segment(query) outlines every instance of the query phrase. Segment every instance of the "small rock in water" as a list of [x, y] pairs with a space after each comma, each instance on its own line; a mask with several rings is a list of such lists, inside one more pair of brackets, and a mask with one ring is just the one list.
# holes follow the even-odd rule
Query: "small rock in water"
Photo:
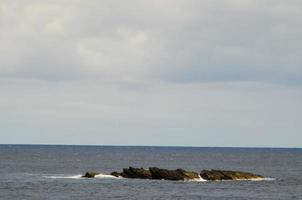
[[99, 175], [99, 173], [95, 172], [86, 172], [84, 176], [81, 177], [89, 178], [93, 178], [97, 175]]
[[263, 176], [246, 172], [235, 171], [217, 170], [202, 170], [200, 174], [201, 177], [206, 180], [215, 180], [213, 181], [220, 180], [239, 180], [244, 179], [242, 180], [255, 179], [260, 179], [264, 178]]

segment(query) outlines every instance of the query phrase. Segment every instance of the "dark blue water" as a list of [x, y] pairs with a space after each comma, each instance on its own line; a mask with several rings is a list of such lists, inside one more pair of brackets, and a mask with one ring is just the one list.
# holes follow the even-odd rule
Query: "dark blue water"
[[[230, 148], [199, 148], [177, 147], [122, 147], [100, 146], [66, 146], [0, 145], [0, 199], [8, 200], [13, 199], [166, 199], [217, 199], [221, 200], [228, 199], [265, 199], [269, 200], [284, 199], [302, 199], [302, 149]], [[154, 166], [171, 169], [181, 168], [198, 171], [205, 169], [219, 169], [249, 171], [269, 177], [275, 180], [257, 181], [233, 181], [211, 182], [190, 182], [155, 180], [121, 179], [105, 178], [89, 179], [77, 178], [79, 174], [92, 170], [104, 173], [109, 173], [113, 171], [118, 171], [127, 166], [142, 167]]]

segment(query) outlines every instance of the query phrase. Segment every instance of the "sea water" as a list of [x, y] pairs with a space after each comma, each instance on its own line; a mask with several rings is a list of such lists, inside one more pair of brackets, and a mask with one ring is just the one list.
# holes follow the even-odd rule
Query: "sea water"
[[[141, 199], [163, 199], [167, 200], [182, 199], [217, 199], [221, 200], [252, 199], [266, 200], [287, 199], [302, 199], [302, 149], [251, 148], [219, 148], [185, 147], [150, 147], [106, 146], [75, 146], [53, 145], [0, 145], [0, 199], [8, 200], [23, 199]], [[240, 170], [263, 175], [267, 179], [260, 181], [176, 181], [132, 179], [116, 178], [109, 175], [111, 171], [120, 171], [128, 166], [139, 167], [157, 167], [169, 169], [181, 168], [199, 172], [204, 169]], [[94, 179], [80, 178], [87, 171], [96, 171], [102, 173]]]

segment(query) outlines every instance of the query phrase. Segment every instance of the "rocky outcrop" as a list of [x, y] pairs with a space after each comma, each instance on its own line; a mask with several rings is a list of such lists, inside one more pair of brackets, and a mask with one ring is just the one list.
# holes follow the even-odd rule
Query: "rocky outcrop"
[[81, 176], [87, 178], [93, 178], [97, 175], [99, 175], [99, 173], [95, 172], [86, 172], [85, 175]]
[[111, 175], [117, 177], [130, 178], [151, 179], [155, 179], [174, 180], [184, 180], [199, 179], [199, 174], [195, 172], [183, 170], [183, 169], [170, 170], [153, 167], [149, 168], [150, 169], [128, 167], [130, 168], [124, 168], [122, 173], [116, 172], [112, 172]]
[[[259, 179], [263, 179], [263, 176], [246, 172], [237, 171], [215, 170], [205, 170], [201, 171], [200, 176], [198, 173], [191, 171], [187, 171], [183, 169], [179, 169], [173, 170], [163, 169], [155, 167], [150, 167], [149, 169], [129, 167], [130, 168], [124, 168], [122, 172], [113, 172], [109, 175], [116, 177], [143, 179], [171, 180], [176, 180], [174, 181], [180, 180], [184, 181], [185, 180], [199, 180], [201, 176], [201, 178], [207, 180], [213, 181], [224, 180], [240, 180]], [[96, 172], [87, 172], [83, 177], [88, 178], [92, 178], [100, 174]]]
[[117, 177], [132, 178], [149, 179], [153, 179], [152, 178], [150, 171], [147, 169], [142, 168], [138, 168], [128, 167], [130, 168], [125, 168], [124, 167], [123, 172], [119, 173], [117, 172], [113, 172], [110, 174]]
[[236, 171], [215, 170], [202, 170], [200, 174], [201, 177], [206, 180], [211, 180], [215, 181], [220, 180], [240, 180], [257, 179], [263, 179], [264, 177], [260, 175], [250, 173], [246, 172]]
[[198, 173], [181, 169], [172, 170], [162, 169], [154, 167], [150, 168], [149, 167], [149, 171], [151, 172], [152, 179], [156, 179], [173, 180], [186, 180], [199, 179], [199, 177]]

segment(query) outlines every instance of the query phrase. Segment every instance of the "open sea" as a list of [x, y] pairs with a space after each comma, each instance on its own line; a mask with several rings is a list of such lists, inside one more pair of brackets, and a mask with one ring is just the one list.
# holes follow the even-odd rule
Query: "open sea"
[[[99, 146], [75, 146], [53, 145], [0, 145], [0, 199], [6, 200], [45, 199], [70, 199], [74, 200], [83, 199], [140, 199], [144, 200], [155, 199], [171, 200], [182, 199], [199, 199], [206, 200], [210, 199], [229, 200], [257, 199], [262, 200], [293, 199], [302, 200], [302, 149], [249, 148], [210, 148], [188, 147], [157, 147]], [[182, 168], [199, 172], [203, 169], [217, 169], [245, 171], [263, 175], [268, 179], [261, 181], [218, 181], [194, 182], [132, 179], [112, 178], [105, 176], [92, 179], [79, 178], [87, 171], [97, 171], [105, 174], [114, 171], [119, 171], [128, 166], [148, 168], [153, 166], [170, 169]]]

